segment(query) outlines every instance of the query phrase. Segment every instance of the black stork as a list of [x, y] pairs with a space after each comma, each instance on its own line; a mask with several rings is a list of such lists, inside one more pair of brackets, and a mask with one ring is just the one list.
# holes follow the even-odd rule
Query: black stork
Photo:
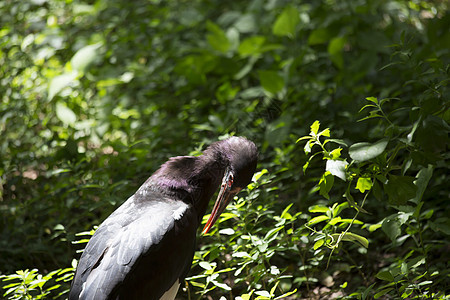
[[254, 143], [242, 137], [231, 137], [210, 145], [201, 156], [186, 156], [172, 157], [165, 163], [125, 202], [100, 225], [88, 243], [79, 261], [69, 295], [69, 300], [82, 299], [96, 300], [109, 299], [174, 299], [179, 288], [190, 268], [196, 244], [196, 231], [205, 213], [210, 199], [220, 185], [220, 190], [212, 212], [202, 232], [207, 233], [228, 204], [238, 192], [249, 184], [255, 170], [257, 161], [257, 149]]

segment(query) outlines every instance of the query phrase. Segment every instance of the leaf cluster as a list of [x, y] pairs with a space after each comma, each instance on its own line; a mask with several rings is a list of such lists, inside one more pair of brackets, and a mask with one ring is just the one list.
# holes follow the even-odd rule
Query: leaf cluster
[[18, 1], [0, 1], [0, 241], [1, 294], [6, 298], [65, 297], [75, 262], [93, 229], [127, 198], [169, 157], [188, 154], [197, 155], [211, 142], [234, 134], [246, 136], [257, 143], [260, 153], [259, 172], [248, 189], [227, 210], [211, 234], [200, 239], [186, 290], [180, 291], [179, 298], [273, 299], [334, 298], [362, 299], [389, 297], [395, 299], [448, 297], [448, 210], [449, 48], [449, 4], [445, 1], [392, 0], [330, 1], [173, 1], [60, 0]]

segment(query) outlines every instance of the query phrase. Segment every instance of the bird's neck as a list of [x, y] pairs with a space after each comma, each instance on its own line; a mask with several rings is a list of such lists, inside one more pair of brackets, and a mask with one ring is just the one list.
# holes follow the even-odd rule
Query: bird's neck
[[203, 155], [198, 157], [188, 156], [181, 156], [171, 158], [165, 163], [149, 178], [148, 184], [166, 194], [192, 205], [196, 210], [200, 221], [206, 211], [209, 201], [219, 186], [225, 170], [225, 165], [210, 155]]

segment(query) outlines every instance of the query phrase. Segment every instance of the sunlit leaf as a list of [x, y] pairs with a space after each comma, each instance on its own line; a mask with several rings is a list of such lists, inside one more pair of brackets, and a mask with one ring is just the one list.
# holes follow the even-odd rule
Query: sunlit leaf
[[363, 193], [367, 190], [370, 190], [372, 187], [372, 179], [370, 178], [360, 177], [357, 182], [356, 187], [361, 193]]
[[279, 15], [274, 24], [272, 30], [275, 35], [282, 36], [294, 37], [296, 31], [296, 27], [300, 20], [299, 13], [296, 7], [288, 6], [284, 8], [283, 12]]
[[336, 160], [327, 160], [326, 165], [326, 171], [330, 172], [333, 175], [345, 181], [346, 181], [346, 168], [348, 164], [346, 161]]
[[291, 291], [281, 295], [275, 298], [275, 300], [282, 299], [287, 299], [287, 297], [296, 293], [297, 293], [297, 289], [295, 289]]
[[317, 119], [310, 127], [311, 136], [312, 135], [317, 135], [320, 125], [320, 123]]
[[93, 62], [99, 57], [100, 57], [100, 52], [99, 50], [102, 45], [101, 43], [97, 43], [92, 45], [88, 45], [78, 50], [72, 58], [71, 61], [71, 65], [73, 69], [78, 71], [85, 72], [88, 66]]
[[75, 72], [71, 72], [73, 73], [68, 73], [54, 77], [50, 82], [48, 90], [48, 99], [51, 100], [61, 91], [65, 88], [72, 84], [76, 79], [77, 75]]
[[199, 261], [199, 266], [206, 270], [209, 270], [213, 268], [214, 266], [209, 263], [210, 262], [205, 261], [201, 261], [200, 263]]
[[308, 211], [314, 213], [322, 212], [322, 213], [330, 211], [328, 210], [330, 209], [326, 206], [322, 205], [314, 205], [310, 207], [309, 206]]
[[223, 229], [219, 230], [219, 234], [228, 235], [232, 235], [236, 232], [231, 228], [225, 228], [227, 229]]
[[61, 102], [57, 102], [56, 105], [56, 114], [59, 119], [64, 123], [66, 124], [73, 125], [75, 122], [77, 118], [75, 113], [63, 103]]
[[364, 248], [368, 248], [369, 244], [368, 239], [355, 233], [347, 232], [346, 233], [342, 235], [340, 234], [335, 234], [331, 235], [337, 240], [338, 237], [340, 237], [342, 241], [349, 241], [357, 243], [359, 245], [363, 246]]
[[334, 160], [338, 159], [341, 155], [342, 148], [337, 148], [335, 149], [330, 152], [330, 157], [331, 155], [332, 160]]
[[329, 217], [325, 215], [320, 215], [322, 216], [318, 216], [313, 218], [308, 221], [308, 225], [311, 226], [324, 221], [329, 219]]
[[225, 290], [230, 291], [231, 289], [227, 284], [218, 282], [216, 281], [212, 281], [213, 284], [218, 287]]
[[317, 135], [322, 136], [330, 137], [330, 131], [327, 127], [326, 129], [322, 131]]
[[313, 247], [314, 250], [316, 250], [322, 246], [323, 246], [324, 242], [324, 239], [319, 239], [321, 240], [316, 241]]
[[381, 154], [385, 150], [388, 143], [388, 139], [382, 139], [377, 142], [373, 143], [373, 144], [365, 142], [353, 144], [349, 149], [349, 154], [352, 159], [356, 161], [361, 162], [369, 160], [376, 157]]
[[255, 294], [262, 297], [269, 299], [270, 299], [270, 293], [268, 291], [262, 290], [264, 291], [256, 291]]

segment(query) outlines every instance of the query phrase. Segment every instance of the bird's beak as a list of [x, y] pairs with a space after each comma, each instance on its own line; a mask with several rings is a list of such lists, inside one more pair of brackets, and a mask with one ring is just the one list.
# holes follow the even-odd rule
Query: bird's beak
[[221, 214], [234, 197], [242, 188], [229, 189], [226, 181], [229, 174], [226, 173], [217, 199], [214, 205], [213, 210], [202, 232], [204, 234], [206, 234], [219, 218]]

